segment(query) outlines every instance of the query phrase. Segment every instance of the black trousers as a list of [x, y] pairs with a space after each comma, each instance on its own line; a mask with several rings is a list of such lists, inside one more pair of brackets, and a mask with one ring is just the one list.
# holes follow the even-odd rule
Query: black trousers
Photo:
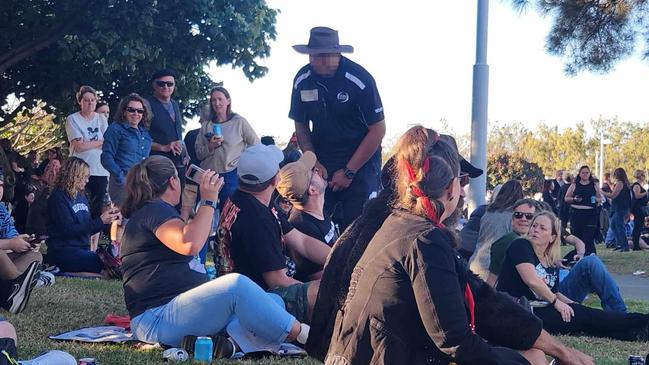
[[570, 322], [564, 322], [559, 312], [551, 305], [546, 307], [538, 308], [534, 308], [534, 314], [543, 321], [543, 328], [551, 334], [557, 334], [570, 335], [583, 334], [596, 337], [605, 337], [612, 338], [624, 341], [649, 341], [649, 314], [612, 312], [595, 309], [574, 303], [569, 305], [574, 311], [574, 315]]
[[644, 212], [640, 209], [634, 209], [632, 212], [634, 216], [634, 225], [632, 233], [633, 250], [640, 250], [639, 242], [640, 236], [644, 228], [644, 221], [645, 217]]
[[108, 177], [104, 176], [90, 176], [88, 182], [86, 186], [86, 191], [90, 205], [90, 211], [92, 218], [96, 218], [100, 216], [102, 212], [102, 207], [107, 191], [108, 181]]
[[571, 217], [570, 221], [571, 229], [571, 233], [583, 241], [585, 245], [585, 254], [589, 255], [596, 252], [594, 241], [599, 219], [599, 214], [597, 209], [577, 209], [571, 208]]

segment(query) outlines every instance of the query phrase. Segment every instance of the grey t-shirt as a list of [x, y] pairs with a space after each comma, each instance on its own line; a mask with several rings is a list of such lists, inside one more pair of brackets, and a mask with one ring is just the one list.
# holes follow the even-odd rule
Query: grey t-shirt
[[491, 245], [507, 233], [511, 232], [512, 210], [507, 209], [503, 211], [487, 211], [481, 219], [480, 227], [476, 249], [469, 261], [471, 271], [478, 275], [485, 281], [489, 272]]
[[[82, 117], [80, 113], [77, 112], [66, 117], [66, 123], [65, 127], [67, 136], [69, 142], [81, 138], [82, 142], [99, 141], [103, 141], [108, 124], [106, 118], [102, 115], [98, 113], [94, 113], [93, 118], [89, 121]], [[90, 176], [109, 176], [109, 172], [101, 165], [101, 157], [102, 151], [101, 147], [84, 151], [76, 151], [71, 144], [70, 149], [71, 155], [82, 159], [90, 166]]]

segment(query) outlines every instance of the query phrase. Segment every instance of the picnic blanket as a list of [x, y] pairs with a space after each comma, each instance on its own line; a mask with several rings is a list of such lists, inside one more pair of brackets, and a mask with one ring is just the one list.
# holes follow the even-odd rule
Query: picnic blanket
[[132, 338], [132, 333], [121, 327], [115, 326], [102, 326], [98, 327], [89, 327], [71, 331], [52, 336], [49, 336], [50, 339], [64, 341], [74, 341], [96, 343], [125, 343], [131, 341], [137, 341]]

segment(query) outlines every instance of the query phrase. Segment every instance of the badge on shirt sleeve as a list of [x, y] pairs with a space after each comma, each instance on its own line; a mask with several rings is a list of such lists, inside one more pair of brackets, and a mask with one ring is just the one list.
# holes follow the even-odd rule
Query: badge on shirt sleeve
[[302, 90], [300, 91], [301, 99], [302, 102], [310, 102], [317, 101], [318, 99], [318, 89], [313, 89], [311, 90]]

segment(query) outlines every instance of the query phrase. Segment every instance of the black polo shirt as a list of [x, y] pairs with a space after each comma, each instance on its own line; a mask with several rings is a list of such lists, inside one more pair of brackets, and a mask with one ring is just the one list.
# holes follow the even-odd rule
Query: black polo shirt
[[[342, 56], [338, 69], [332, 77], [317, 76], [309, 64], [305, 66], [294, 77], [289, 118], [299, 123], [311, 123], [312, 140], [317, 158], [331, 173], [339, 169], [344, 168], [368, 132], [368, 127], [384, 119], [382, 103], [374, 79], [363, 67]], [[368, 162], [380, 163], [380, 147]]]

